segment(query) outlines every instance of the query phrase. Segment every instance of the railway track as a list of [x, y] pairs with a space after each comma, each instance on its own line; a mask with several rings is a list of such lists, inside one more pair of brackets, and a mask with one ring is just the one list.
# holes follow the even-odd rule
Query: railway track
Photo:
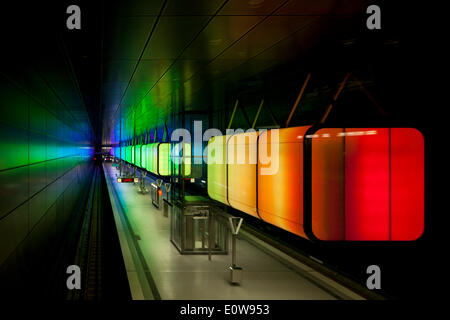
[[68, 300], [98, 300], [102, 298], [102, 261], [103, 263], [102, 254], [103, 249], [102, 236], [102, 221], [103, 219], [101, 173], [99, 167], [96, 166], [90, 187], [88, 201], [86, 206], [85, 215], [78, 243], [74, 264], [80, 267], [81, 271], [81, 289], [68, 291]]

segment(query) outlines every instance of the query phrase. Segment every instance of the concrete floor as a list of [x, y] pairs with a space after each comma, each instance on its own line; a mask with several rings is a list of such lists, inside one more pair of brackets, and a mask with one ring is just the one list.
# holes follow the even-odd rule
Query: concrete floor
[[213, 255], [210, 262], [207, 255], [181, 255], [170, 241], [170, 217], [164, 217], [161, 210], [157, 210], [152, 204], [150, 194], [143, 195], [138, 192], [137, 186], [127, 183], [118, 184], [115, 176], [118, 171], [109, 164], [105, 164], [104, 167], [114, 213], [131, 290], [134, 299], [197, 299], [201, 300], [218, 299], [253, 299], [257, 300], [270, 299], [305, 299], [310, 300], [337, 299], [334, 295], [318, 286], [245, 240], [237, 240], [237, 264], [243, 268], [243, 282], [239, 285], [231, 285], [229, 281], [230, 275], [228, 268], [231, 263], [231, 255]]

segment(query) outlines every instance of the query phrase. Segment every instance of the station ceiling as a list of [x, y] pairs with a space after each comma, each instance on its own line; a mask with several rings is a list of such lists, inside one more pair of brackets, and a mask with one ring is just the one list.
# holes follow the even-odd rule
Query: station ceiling
[[[258, 88], [264, 93], [275, 92], [278, 103], [272, 112], [284, 119], [289, 112], [314, 58], [316, 66], [323, 64], [323, 74], [333, 74], [328, 68], [343, 65], [341, 59], [353, 60], [359, 53], [350, 56], [344, 51], [339, 53], [325, 49], [327, 43], [340, 43], [342, 47], [352, 42], [365, 27], [367, 0], [165, 0], [57, 1], [36, 1], [5, 3], [0, 14], [0, 30], [3, 42], [8, 44], [2, 52], [0, 71], [24, 86], [30, 86], [30, 74], [43, 78], [47, 88], [35, 89], [41, 96], [42, 103], [48, 105], [67, 123], [88, 133], [96, 145], [108, 145], [117, 141], [116, 132], [120, 120], [129, 136], [132, 125], [140, 132], [162, 126], [172, 114], [180, 113], [180, 105], [188, 112], [203, 111], [213, 106], [215, 111], [220, 110], [215, 100], [220, 100], [231, 108], [240, 90], [232, 90], [246, 84], [262, 82]], [[321, 84], [316, 74], [312, 76], [302, 111], [308, 112], [307, 102], [332, 95], [345, 71]], [[82, 30], [66, 30], [66, 8], [75, 3], [80, 5], [82, 17]], [[387, 100], [397, 103], [392, 97], [394, 89], [398, 91], [398, 79], [391, 75], [379, 82], [385, 88]], [[250, 119], [255, 113], [262, 95], [257, 94], [252, 100], [254, 110], [249, 112]], [[384, 59], [387, 69], [396, 63], [389, 51], [389, 59]], [[288, 68], [291, 62], [303, 67], [302, 72]], [[269, 70], [277, 70], [274, 77], [260, 77]], [[383, 27], [387, 26], [387, 14], [383, 13]], [[374, 52], [368, 59], [376, 60], [378, 52]], [[389, 36], [382, 41], [394, 43]], [[397, 94], [400, 100], [405, 98], [405, 94]], [[355, 82], [350, 82], [349, 87], [357, 86]], [[326, 101], [321, 101], [315, 105], [323, 105]]]
[[[186, 111], [202, 107], [195, 104], [199, 90], [219, 79], [234, 83], [287, 61], [297, 59], [326, 38], [347, 28], [365, 11], [368, 1], [354, 0], [337, 1], [333, 0], [307, 1], [287, 0], [165, 0], [143, 1], [133, 0], [110, 5], [105, 21], [103, 56], [103, 79], [102, 100], [104, 105], [103, 116], [103, 144], [110, 144], [109, 138], [120, 114], [135, 121], [137, 127], [142, 128], [149, 124], [161, 125], [179, 103], [185, 104]], [[184, 93], [181, 102], [176, 94], [181, 89]]]

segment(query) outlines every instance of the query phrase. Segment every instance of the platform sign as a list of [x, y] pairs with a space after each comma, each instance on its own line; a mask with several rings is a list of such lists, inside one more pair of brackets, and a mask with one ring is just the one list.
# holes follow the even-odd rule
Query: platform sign
[[122, 183], [132, 183], [137, 182], [135, 183], [139, 182], [139, 178], [134, 178], [130, 177], [132, 178], [117, 178], [117, 182]]

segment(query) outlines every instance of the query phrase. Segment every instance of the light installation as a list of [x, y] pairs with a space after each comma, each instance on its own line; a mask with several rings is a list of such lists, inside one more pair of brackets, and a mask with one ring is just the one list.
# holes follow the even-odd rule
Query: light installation
[[146, 167], [147, 159], [147, 149], [148, 145], [142, 145], [141, 150], [141, 162], [140, 166], [141, 168], [145, 168]]
[[353, 128], [349, 129], [319, 129], [311, 139], [311, 204], [312, 232], [319, 240], [415, 240], [421, 236], [424, 226], [424, 143], [422, 135], [418, 130], [410, 128]]
[[[170, 176], [173, 168], [175, 172], [177, 175], [181, 167], [182, 168], [181, 172], [183, 176], [189, 176], [191, 172], [191, 145], [185, 142], [183, 148], [179, 147], [180, 144], [164, 143], [149, 143], [151, 144], [112, 148], [112, 154], [118, 158], [119, 158], [138, 167], [142, 168], [156, 175], [163, 176]], [[179, 161], [172, 161], [171, 153], [175, 146], [184, 152]]]
[[157, 147], [157, 155], [158, 159], [157, 168], [157, 174], [163, 176], [167, 176], [171, 174], [170, 161], [170, 143], [159, 143]]
[[[420, 131], [410, 128], [325, 128], [307, 126], [278, 130], [278, 142], [272, 142], [272, 130], [260, 133], [244, 133], [227, 136], [212, 137], [208, 144], [208, 193], [211, 198], [300, 236], [311, 240], [358, 241], [403, 241], [414, 240], [420, 237], [424, 228], [424, 142]], [[272, 164], [261, 160], [260, 149], [278, 154], [278, 170], [269, 175], [261, 173]], [[239, 162], [238, 158], [247, 160]], [[250, 161], [256, 157], [256, 162]]]
[[187, 177], [191, 175], [191, 160], [192, 152], [190, 143], [182, 142], [184, 143], [177, 143], [171, 145], [171, 155], [170, 159], [173, 169], [173, 173], [175, 176], [180, 175], [184, 177]]
[[142, 167], [141, 162], [141, 155], [142, 145], [136, 145], [135, 148], [135, 159], [134, 164], [139, 167]]
[[[279, 130], [278, 156], [278, 170], [273, 174], [262, 174], [262, 170], [272, 164], [264, 164], [259, 161], [258, 172], [258, 206], [259, 216], [264, 220], [283, 229], [304, 237], [306, 237], [303, 226], [303, 170], [304, 152], [302, 147], [305, 133], [310, 127], [307, 126], [303, 127], [296, 127]], [[272, 140], [272, 131], [263, 132], [260, 138], [260, 142], [265, 144], [269, 153], [275, 151], [271, 143], [267, 143]]]
[[207, 192], [211, 198], [223, 203], [230, 205], [228, 201], [227, 169], [226, 161], [227, 155], [226, 142], [230, 136], [226, 135], [224, 136], [216, 136], [211, 138], [208, 143], [207, 150]]

